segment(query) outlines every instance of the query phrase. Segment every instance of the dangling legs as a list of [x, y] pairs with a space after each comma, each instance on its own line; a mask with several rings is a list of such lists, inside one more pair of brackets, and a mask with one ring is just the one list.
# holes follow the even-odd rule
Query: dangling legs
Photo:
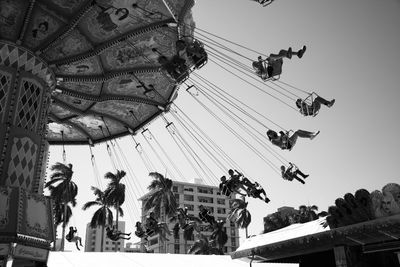
[[294, 173], [296, 176], [298, 174], [304, 178], [304, 179], [308, 177], [309, 175], [304, 174], [301, 170], [297, 169], [296, 170]]
[[300, 178], [296, 176], [294, 178], [303, 184], [305, 184], [305, 181]]
[[291, 47], [290, 49], [290, 46], [288, 50], [283, 50], [283, 49], [277, 54], [273, 54], [271, 53], [268, 58], [268, 59], [273, 60], [281, 59], [285, 57], [290, 59], [291, 58], [293, 53]]
[[327, 100], [319, 96], [318, 96], [315, 98], [313, 103], [320, 103], [329, 107], [333, 106], [334, 102], [335, 104], [335, 99], [334, 99], [330, 101]]
[[304, 138], [308, 138], [312, 140], [314, 138], [318, 135], [320, 131], [314, 132], [316, 133], [303, 130], [298, 130], [288, 139], [290, 139], [294, 138], [293, 139], [297, 140], [298, 137]]

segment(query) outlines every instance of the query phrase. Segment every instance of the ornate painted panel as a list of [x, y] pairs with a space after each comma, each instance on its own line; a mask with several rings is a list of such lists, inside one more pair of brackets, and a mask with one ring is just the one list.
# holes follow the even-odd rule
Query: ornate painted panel
[[[51, 141], [55, 140], [59, 140], [63, 138], [66, 140], [84, 140], [88, 137], [87, 136], [72, 126], [67, 124], [61, 124], [56, 122], [53, 122], [49, 123], [49, 131], [47, 135], [48, 140]], [[61, 132], [63, 132], [64, 138], [61, 133]]]
[[15, 186], [30, 189], [34, 178], [35, 170], [35, 166], [38, 154], [38, 145], [32, 141], [29, 137], [18, 138], [17, 136], [12, 139], [12, 146], [10, 155], [10, 159], [8, 168], [6, 184], [9, 186]]
[[[108, 49], [102, 53], [101, 57], [105, 68], [109, 70], [116, 69], [126, 69], [139, 66], [154, 65], [159, 65], [157, 58], [161, 55], [171, 58], [176, 53], [175, 44], [177, 40], [177, 35], [175, 32], [161, 28], [154, 31], [143, 34], [139, 36], [128, 39], [127, 41]], [[151, 48], [156, 48], [158, 52], [151, 51]]]
[[2, 39], [15, 40], [19, 37], [19, 30], [23, 22], [25, 12], [28, 6], [29, 1], [17, 0], [0, 0], [0, 31], [1, 35], [0, 36]]
[[44, 6], [37, 4], [34, 8], [32, 12], [32, 18], [27, 28], [25, 35], [24, 41], [24, 45], [29, 48], [34, 49], [50, 36], [57, 32], [62, 27], [67, 24], [66, 19], [62, 20], [60, 16], [51, 11]]
[[85, 36], [80, 33], [78, 29], [73, 29], [67, 37], [57, 40], [54, 46], [48, 50], [45, 54], [45, 58], [49, 61], [64, 58], [70, 56], [76, 55], [87, 51], [93, 48], [89, 41], [87, 40]]
[[48, 197], [43, 196], [38, 194], [30, 193], [24, 190], [20, 190], [20, 200], [23, 205], [23, 209], [19, 212], [22, 213], [22, 217], [19, 222], [18, 229], [19, 233], [34, 237], [42, 238], [46, 240], [54, 240], [53, 236], [52, 207], [51, 203]]
[[19, 89], [19, 93], [17, 96], [18, 101], [14, 117], [14, 125], [26, 129], [26, 130], [36, 132], [38, 127], [38, 123], [40, 118], [42, 95], [43, 88], [42, 85], [33, 79], [25, 78], [20, 80]]
[[56, 74], [60, 73], [70, 75], [74, 74], [77, 75], [95, 75], [100, 74], [103, 72], [102, 67], [100, 61], [97, 57], [93, 57], [86, 60], [77, 62], [71, 64], [67, 64], [59, 66], [55, 72], [56, 72]]

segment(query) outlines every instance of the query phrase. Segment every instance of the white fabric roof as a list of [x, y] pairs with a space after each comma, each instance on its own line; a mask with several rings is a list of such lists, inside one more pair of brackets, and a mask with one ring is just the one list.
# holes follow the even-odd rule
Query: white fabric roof
[[[196, 255], [174, 254], [133, 253], [107, 252], [99, 253], [101, 252], [50, 252], [47, 265], [50, 267], [120, 267], [118, 266], [151, 267], [161, 266], [164, 267], [211, 267], [215, 266], [222, 267], [249, 267], [249, 263], [241, 260], [234, 260], [228, 255]], [[253, 266], [260, 267], [297, 267], [299, 264], [261, 263], [254, 263]]]
[[244, 241], [236, 251], [240, 251], [266, 245], [275, 243], [303, 236], [309, 235], [326, 231], [331, 230], [328, 225], [325, 229], [322, 225], [326, 222], [326, 216], [313, 221], [301, 224], [293, 224], [284, 228], [271, 232], [264, 234], [259, 235], [248, 238]]

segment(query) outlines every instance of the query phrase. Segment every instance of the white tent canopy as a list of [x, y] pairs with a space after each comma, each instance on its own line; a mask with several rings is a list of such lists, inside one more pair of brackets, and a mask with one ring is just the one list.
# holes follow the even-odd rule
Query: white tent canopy
[[[211, 267], [215, 266], [222, 267], [249, 267], [249, 263], [241, 260], [234, 260], [228, 255], [196, 255], [174, 254], [131, 253], [99, 252], [88, 252], [84, 253], [80, 252], [50, 252], [48, 263], [48, 267], [111, 267], [124, 266], [147, 267], [153, 267], [157, 266], [168, 267]], [[253, 266], [262, 267], [297, 267], [299, 264], [273, 263], [254, 263]]]
[[237, 252], [259, 247], [284, 241], [300, 237], [328, 231], [331, 229], [326, 224], [326, 216], [313, 221], [301, 224], [297, 223], [275, 231], [251, 237], [245, 240], [236, 251]]

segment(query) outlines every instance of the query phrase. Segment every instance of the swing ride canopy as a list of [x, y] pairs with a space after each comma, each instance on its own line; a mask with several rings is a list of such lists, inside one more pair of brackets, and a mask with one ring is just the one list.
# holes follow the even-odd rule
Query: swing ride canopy
[[[170, 104], [176, 96], [178, 83], [162, 69], [158, 61], [160, 54], [170, 59], [177, 53], [175, 43], [179, 38], [192, 43], [194, 24], [191, 12], [195, 0], [165, 0], [161, 1], [143, 0], [132, 1], [122, 0], [107, 1], [103, 0], [83, 0], [79, 1], [61, 0], [54, 1], [44, 0], [36, 1], [34, 5], [27, 1], [18, 0], [7, 3], [7, 7], [16, 23], [7, 28], [1, 27], [1, 38], [13, 42], [23, 35], [20, 46], [32, 51], [44, 61], [40, 64], [48, 64], [48, 76], [54, 76], [56, 83], [49, 86], [54, 89], [51, 98], [52, 103], [49, 112], [47, 139], [50, 144], [87, 144], [89, 139], [94, 143], [133, 133], [147, 124], [168, 108]], [[29, 62], [31, 53], [26, 53], [25, 61]], [[7, 53], [23, 53], [18, 50]], [[24, 23], [27, 18], [31, 23]]]

